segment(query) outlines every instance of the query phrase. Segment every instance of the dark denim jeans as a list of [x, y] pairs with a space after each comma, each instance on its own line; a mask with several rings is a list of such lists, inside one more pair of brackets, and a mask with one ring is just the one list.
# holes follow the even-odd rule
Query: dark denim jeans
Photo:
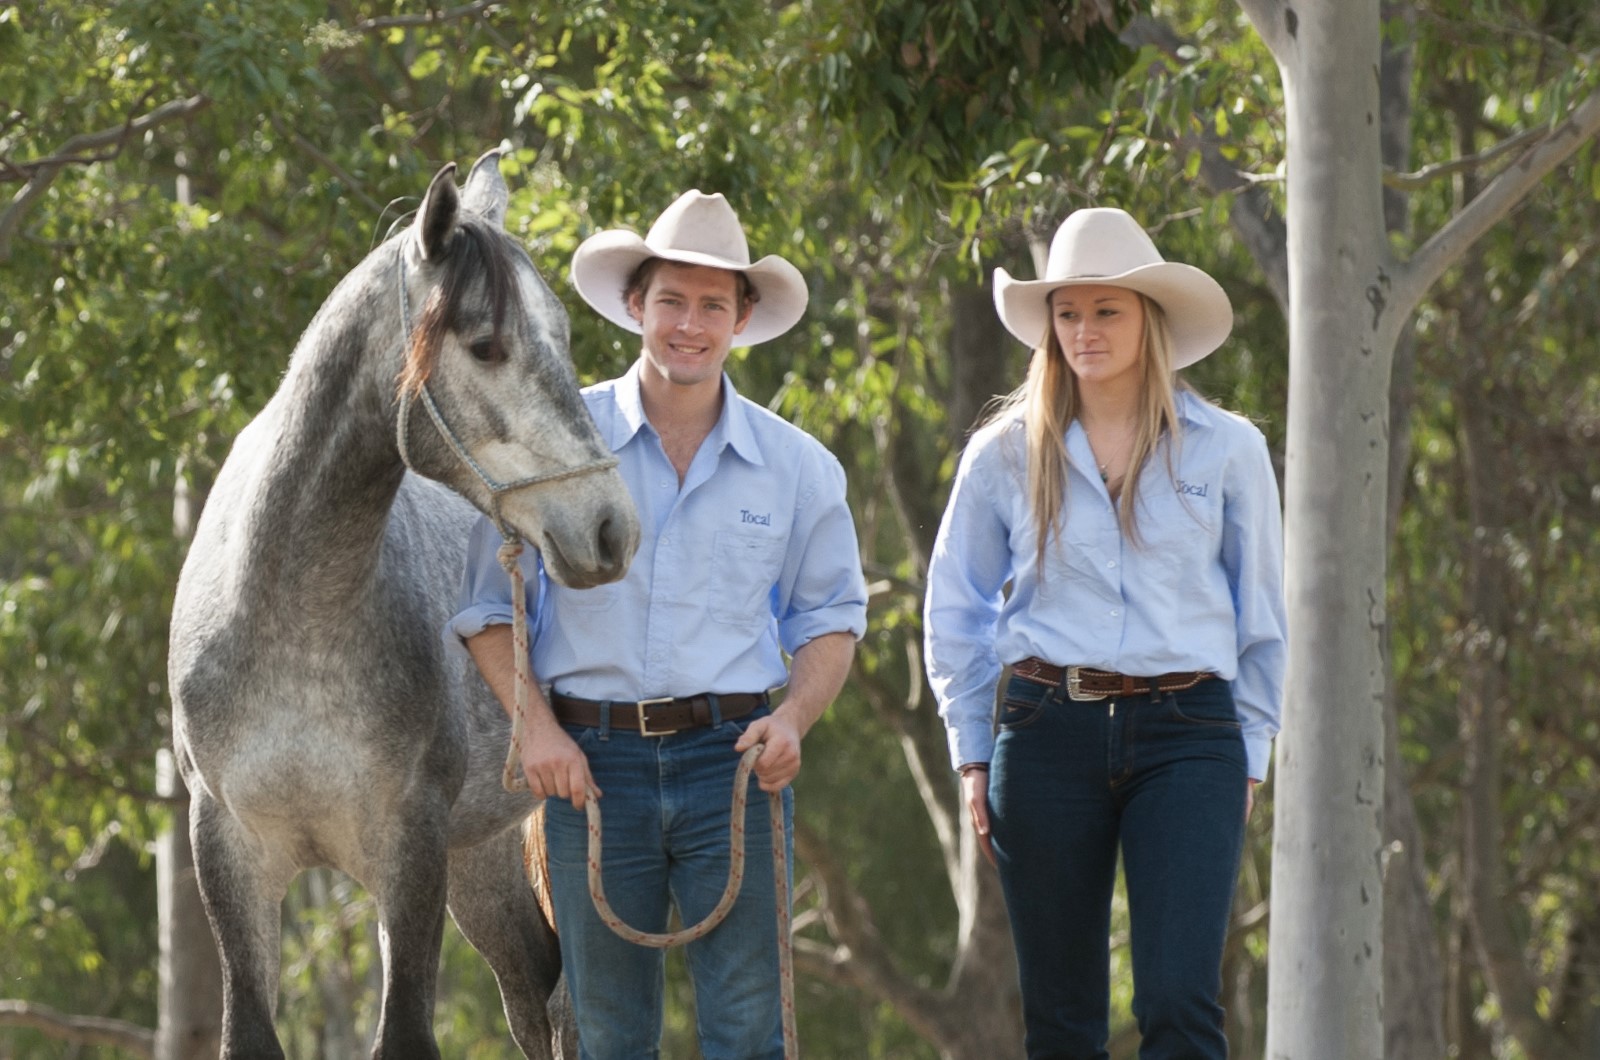
[[1182, 692], [1085, 702], [1071, 701], [1065, 691], [1014, 677], [1006, 687], [989, 788], [992, 835], [1019, 962], [1029, 1060], [1106, 1060], [1109, 1016], [1109, 932], [1118, 852], [1122, 855], [1130, 918], [1135, 1014], [1141, 1033], [1142, 1060], [1207, 1060], [1227, 1056], [1221, 1005], [1221, 962], [1244, 834], [1246, 759], [1230, 688], [1216, 679]]
[[[751, 722], [770, 711], [763, 709], [745, 718], [661, 737], [575, 726], [565, 727], [583, 749], [600, 790], [603, 825], [602, 871], [606, 895], [615, 912], [633, 928], [657, 933], [668, 931], [670, 908], [677, 907], [684, 925], [700, 922], [719, 901], [728, 878], [732, 785], [740, 757], [732, 747]], [[564, 968], [573, 998], [582, 1060], [634, 1060], [658, 1056], [663, 1004], [664, 951], [636, 945], [614, 934], [597, 915], [587, 885], [587, 820], [566, 801], [546, 801], [549, 862]], [[746, 814], [746, 872], [738, 898], [725, 920], [704, 938], [687, 944], [687, 961], [694, 989], [699, 1044], [705, 1060], [780, 1060], [783, 1055], [778, 947], [769, 799], [750, 776]], [[783, 791], [787, 837], [792, 867], [792, 788]]]

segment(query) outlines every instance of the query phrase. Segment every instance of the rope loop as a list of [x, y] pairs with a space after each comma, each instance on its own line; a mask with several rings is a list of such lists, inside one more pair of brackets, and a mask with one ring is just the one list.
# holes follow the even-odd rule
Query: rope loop
[[[737, 899], [745, 874], [745, 817], [750, 773], [766, 745], [758, 743], [744, 752], [734, 776], [730, 825], [730, 860], [727, 884], [716, 906], [698, 923], [670, 933], [642, 932], [623, 921], [610, 905], [604, 891], [602, 867], [603, 831], [599, 799], [592, 788], [588, 790], [585, 805], [588, 832], [587, 873], [590, 897], [602, 922], [622, 939], [643, 946], [663, 949], [688, 943], [706, 936], [723, 921]], [[792, 936], [785, 825], [781, 792], [768, 792], [778, 938], [781, 1018], [786, 1060], [795, 1060], [799, 1056], [794, 1004]]]

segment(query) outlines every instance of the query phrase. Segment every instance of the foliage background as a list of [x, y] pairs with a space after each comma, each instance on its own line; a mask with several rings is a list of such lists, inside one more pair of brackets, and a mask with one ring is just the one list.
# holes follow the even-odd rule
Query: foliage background
[[[916, 653], [922, 567], [961, 437], [981, 401], [1020, 380], [1026, 350], [980, 325], [993, 266], [1031, 276], [1031, 251], [1073, 207], [1117, 202], [1143, 218], [1168, 256], [1207, 267], [1232, 294], [1239, 323], [1226, 351], [1189, 374], [1214, 400], [1255, 417], [1282, 453], [1286, 332], [1273, 281], [1230, 221], [1240, 200], [1259, 195], [1281, 216], [1282, 102], [1275, 70], [1241, 15], [1228, 3], [987, 3], [869, 0], [476, 2], [444, 10], [376, 0], [87, 0], [0, 8], [0, 482], [0, 994], [154, 1027], [156, 1012], [153, 840], [171, 821], [154, 785], [156, 751], [168, 741], [164, 628], [189, 522], [233, 436], [274, 390], [297, 334], [334, 283], [413, 206], [437, 166], [509, 144], [510, 221], [559, 291], [576, 243], [605, 226], [642, 228], [683, 188], [724, 191], [742, 215], [757, 253], [782, 252], [805, 270], [813, 295], [804, 327], [730, 363], [736, 385], [818, 435], [846, 460], [874, 596], [872, 624], [848, 692], [812, 737], [798, 792], [803, 824], [829, 856], [802, 879], [801, 1036], [815, 1056], [939, 1057], [922, 1023], [838, 958], [838, 910], [856, 901], [905, 984], [937, 992], [967, 952], [947, 841], [927, 794], [949, 801], [948, 778], [922, 775], [908, 748], [935, 731]], [[1592, 1028], [1600, 1005], [1600, 912], [1594, 894], [1600, 718], [1596, 512], [1600, 512], [1600, 353], [1595, 338], [1597, 175], [1592, 144], [1479, 246], [1419, 313], [1407, 401], [1413, 432], [1392, 562], [1392, 665], [1404, 768], [1417, 804], [1449, 1042], [1459, 1057], [1529, 1056], [1505, 1024], [1468, 916], [1462, 818], [1476, 779], [1472, 686], [1496, 680], [1493, 812], [1503, 837], [1501, 894], [1546, 1017]], [[1589, 84], [1600, 19], [1582, 3], [1431, 0], [1389, 8], [1388, 33], [1415, 46], [1410, 168], [1441, 166], [1546, 123]], [[292, 1056], [315, 1057], [342, 1022], [371, 1027], [376, 939], [363, 894], [340, 876], [308, 873], [287, 903], [282, 1026]], [[1229, 970], [1230, 1033], [1241, 1056], [1261, 1052], [1271, 785], [1252, 827]], [[452, 929], [441, 974], [438, 1028], [445, 1055], [510, 1056], [492, 979]], [[573, 355], [585, 382], [620, 373], [636, 349], [573, 300]], [[1428, 232], [1471, 194], [1472, 170], [1447, 169], [1406, 187], [1415, 231]], [[666, 1054], [693, 1055], [684, 976], [676, 963]], [[95, 1053], [0, 1026], [0, 1057]], [[1137, 15], [1167, 27], [1179, 44], [1134, 46], [1104, 30]], [[1128, 978], [1118, 956], [1117, 1056], [1129, 1055]], [[1220, 191], [1202, 169], [1210, 149], [1247, 180]]]

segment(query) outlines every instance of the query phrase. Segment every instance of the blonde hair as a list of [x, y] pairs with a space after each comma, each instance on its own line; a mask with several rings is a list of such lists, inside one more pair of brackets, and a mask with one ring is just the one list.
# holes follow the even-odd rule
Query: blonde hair
[[[1034, 350], [1024, 383], [1000, 401], [986, 423], [1019, 408], [1025, 435], [1027, 492], [1037, 537], [1036, 561], [1041, 567], [1050, 537], [1059, 535], [1066, 503], [1067, 464], [1066, 431], [1079, 412], [1081, 403], [1076, 375], [1072, 372], [1056, 334], [1053, 318], [1040, 344]], [[1169, 476], [1174, 476], [1171, 447], [1178, 442], [1180, 432], [1175, 402], [1175, 390], [1185, 385], [1173, 375], [1173, 345], [1165, 312], [1153, 299], [1136, 291], [1145, 321], [1141, 339], [1141, 403], [1127, 471], [1118, 498], [1118, 520], [1124, 534], [1137, 545], [1139, 541], [1135, 513], [1139, 484], [1149, 459], [1165, 434], [1171, 441], [1165, 459]]]

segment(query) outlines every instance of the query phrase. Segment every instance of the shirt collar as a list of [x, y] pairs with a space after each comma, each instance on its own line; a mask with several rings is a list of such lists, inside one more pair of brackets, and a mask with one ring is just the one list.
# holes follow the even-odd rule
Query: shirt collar
[[[707, 442], [719, 449], [731, 446], [738, 455], [753, 465], [764, 466], [764, 461], [748, 411], [725, 371], [722, 376], [722, 409], [717, 423], [707, 437]], [[649, 423], [642, 407], [640, 387], [641, 363], [636, 360], [626, 373], [616, 380], [614, 392], [617, 415], [613, 417], [607, 432], [606, 442], [612, 452], [620, 451]]]
[[1204, 426], [1206, 422], [1203, 416], [1201, 406], [1201, 399], [1192, 391], [1185, 389], [1177, 389], [1174, 394], [1175, 410], [1179, 418], [1187, 426]]

